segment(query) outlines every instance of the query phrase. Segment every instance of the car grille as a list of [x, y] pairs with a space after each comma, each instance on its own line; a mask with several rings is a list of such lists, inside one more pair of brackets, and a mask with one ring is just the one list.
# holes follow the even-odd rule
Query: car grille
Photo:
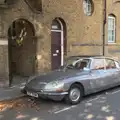
[[43, 91], [41, 90], [43, 89], [38, 88], [37, 90], [37, 88], [33, 88], [25, 87], [26, 91], [39, 92]]
[[43, 89], [46, 84], [46, 83], [41, 82], [37, 84], [33, 83], [35, 82], [31, 82], [26, 85], [26, 90], [35, 91], [35, 92], [40, 91]]

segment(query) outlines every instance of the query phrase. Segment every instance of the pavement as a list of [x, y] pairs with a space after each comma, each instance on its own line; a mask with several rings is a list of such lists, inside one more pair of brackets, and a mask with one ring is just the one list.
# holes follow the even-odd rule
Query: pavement
[[11, 100], [25, 96], [22, 92], [21, 94], [21, 90], [25, 85], [29, 77], [14, 76], [13, 80], [12, 81], [11, 87], [10, 88], [7, 84], [7, 86], [3, 85], [3, 86], [4, 87], [0, 86], [0, 102], [5, 101]]
[[22, 84], [12, 85], [12, 87], [4, 87], [0, 88], [0, 102], [14, 99], [25, 96], [22, 92], [21, 94], [21, 89], [24, 87], [25, 83], [20, 83]]

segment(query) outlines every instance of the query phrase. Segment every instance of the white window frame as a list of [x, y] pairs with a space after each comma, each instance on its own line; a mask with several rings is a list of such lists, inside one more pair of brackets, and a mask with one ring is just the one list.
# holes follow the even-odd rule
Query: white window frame
[[84, 13], [88, 16], [92, 15], [92, 8], [93, 10], [92, 6], [93, 8], [91, 0], [84, 0], [83, 3], [83, 5]]
[[[110, 15], [110, 16], [108, 16], [108, 43], [115, 43], [116, 42], [116, 18], [115, 17]], [[111, 31], [111, 33], [113, 32], [114, 33], [113, 35], [112, 34], [110, 34], [110, 31]], [[111, 26], [115, 26], [112, 29]], [[112, 23], [111, 21], [115, 21]], [[111, 39], [109, 39], [110, 37]], [[109, 20], [110, 20], [110, 21]], [[110, 23], [111, 22], [111, 23]]]

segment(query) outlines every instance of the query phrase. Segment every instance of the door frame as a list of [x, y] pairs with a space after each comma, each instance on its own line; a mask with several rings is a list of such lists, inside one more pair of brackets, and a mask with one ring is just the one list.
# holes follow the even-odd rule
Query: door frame
[[[64, 64], [64, 33], [63, 26], [62, 22], [58, 19], [55, 19], [60, 23], [61, 27], [61, 30], [52, 30], [51, 28], [51, 32], [60, 32], [61, 36], [61, 66], [65, 65]], [[52, 44], [52, 40], [51, 38], [51, 42]], [[52, 54], [52, 53], [51, 52], [51, 54]]]

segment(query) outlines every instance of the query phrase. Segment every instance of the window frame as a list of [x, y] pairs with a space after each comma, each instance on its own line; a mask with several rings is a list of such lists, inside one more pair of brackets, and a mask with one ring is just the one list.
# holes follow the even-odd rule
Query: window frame
[[93, 12], [93, 4], [92, 0], [83, 0], [83, 9], [86, 16], [91, 16]]
[[[116, 43], [116, 17], [113, 15], [109, 15], [108, 17], [108, 43]], [[111, 21], [114, 21], [114, 23], [111, 23]], [[113, 35], [109, 33], [115, 33]], [[114, 26], [112, 29], [111, 26]], [[109, 38], [112, 38], [111, 41]]]

